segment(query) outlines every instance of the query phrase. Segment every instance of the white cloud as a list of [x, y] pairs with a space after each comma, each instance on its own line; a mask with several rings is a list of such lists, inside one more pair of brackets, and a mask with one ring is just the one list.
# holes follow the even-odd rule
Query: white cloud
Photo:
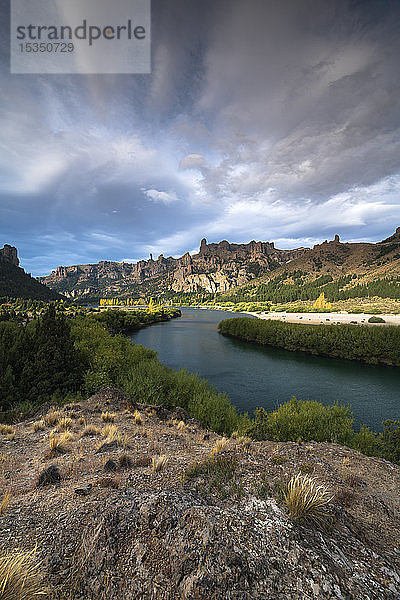
[[149, 189], [147, 190], [143, 190], [146, 196], [151, 200], [158, 203], [162, 203], [168, 205], [176, 202], [179, 200], [175, 192], [168, 192], [159, 191], [155, 189]]

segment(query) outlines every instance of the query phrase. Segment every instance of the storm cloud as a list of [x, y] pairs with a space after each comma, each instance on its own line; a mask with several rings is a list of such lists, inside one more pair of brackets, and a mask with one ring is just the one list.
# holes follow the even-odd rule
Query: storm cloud
[[200, 238], [244, 242], [254, 239], [275, 241], [282, 248], [311, 245], [339, 233], [345, 240], [380, 240], [400, 224], [400, 150], [399, 3], [393, 0], [285, 0], [281, 1], [205, 0], [152, 0], [152, 74], [134, 76], [58, 76], [10, 75], [7, 39], [9, 26], [7, 6], [2, 14], [1, 27], [5, 34], [1, 47], [0, 96], [0, 240], [19, 246], [23, 267], [35, 274], [44, 274], [61, 264], [146, 258], [150, 252], [177, 255], [197, 249]]

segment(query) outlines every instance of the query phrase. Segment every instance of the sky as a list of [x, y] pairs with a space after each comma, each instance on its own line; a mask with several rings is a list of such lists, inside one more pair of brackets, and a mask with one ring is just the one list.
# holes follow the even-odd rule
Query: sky
[[400, 1], [392, 0], [152, 0], [152, 71], [145, 75], [11, 75], [9, 61], [9, 2], [1, 1], [0, 22], [0, 245], [7, 243], [18, 247], [22, 267], [35, 275], [45, 275], [60, 265], [95, 263], [101, 260], [134, 261], [154, 255], [177, 256], [198, 250], [201, 239], [242, 243], [252, 240], [273, 241], [278, 249], [312, 245], [339, 234], [343, 241], [378, 241], [390, 235], [400, 223]]

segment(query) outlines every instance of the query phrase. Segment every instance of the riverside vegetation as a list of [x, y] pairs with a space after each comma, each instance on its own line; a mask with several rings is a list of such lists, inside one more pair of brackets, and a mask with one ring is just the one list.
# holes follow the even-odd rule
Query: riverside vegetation
[[[31, 412], [44, 402], [62, 403], [80, 400], [104, 387], [114, 386], [126, 392], [134, 401], [151, 405], [161, 405], [167, 409], [182, 408], [205, 427], [220, 434], [230, 435], [235, 431], [254, 439], [266, 439], [278, 441], [297, 440], [334, 441], [359, 450], [368, 455], [382, 456], [394, 462], [400, 462], [400, 421], [385, 421], [383, 433], [377, 435], [365, 426], [357, 433], [353, 428], [353, 417], [350, 407], [336, 405], [329, 408], [320, 403], [293, 399], [269, 414], [260, 407], [253, 418], [238, 412], [226, 394], [217, 392], [208, 382], [184, 370], [176, 371], [161, 364], [153, 350], [132, 343], [127, 337], [107, 331], [105, 324], [112, 331], [126, 326], [125, 318], [116, 316], [115, 312], [68, 317], [57, 313], [52, 305], [47, 312], [40, 318], [25, 324], [13, 322], [0, 322], [0, 391], [2, 403], [3, 418], [16, 418], [18, 414]], [[238, 319], [239, 323], [262, 324], [267, 323], [250, 319]], [[221, 328], [225, 326], [235, 320], [222, 321]], [[371, 328], [371, 332], [386, 332], [388, 328], [375, 330]], [[308, 332], [315, 329], [304, 326]], [[273, 322], [279, 326], [287, 324]]]
[[[219, 330], [222, 334], [262, 345], [268, 345], [292, 351], [302, 351], [317, 355], [334, 357], [361, 361], [372, 364], [382, 364], [396, 366], [400, 366], [400, 338], [398, 326], [376, 327], [370, 327], [361, 325], [356, 327], [348, 324], [315, 326], [289, 323], [267, 319], [237, 318], [223, 320], [219, 324]], [[373, 323], [384, 323], [383, 319], [376, 317], [368, 321]]]

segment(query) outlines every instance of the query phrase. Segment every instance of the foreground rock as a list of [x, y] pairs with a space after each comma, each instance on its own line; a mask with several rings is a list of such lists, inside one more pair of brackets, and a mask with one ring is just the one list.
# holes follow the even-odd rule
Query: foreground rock
[[[107, 388], [80, 405], [67, 407], [61, 415], [74, 419], [68, 451], [51, 461], [61, 472], [60, 487], [35, 488], [35, 483], [46, 459], [50, 429], [33, 431], [32, 422], [17, 425], [14, 441], [0, 441], [0, 453], [3, 458], [0, 494], [9, 489], [14, 496], [0, 523], [0, 544], [10, 550], [17, 547], [31, 548], [37, 545], [56, 598], [100, 600], [166, 599], [293, 600], [307, 599], [370, 600], [398, 599], [400, 593], [400, 506], [398, 494], [400, 487], [400, 468], [380, 459], [366, 457], [335, 444], [251, 443], [230, 439], [220, 455], [236, 463], [233, 476], [226, 480], [206, 476], [188, 477], [187, 468], [208, 457], [219, 436], [201, 429], [199, 425], [180, 412], [179, 419], [167, 411], [138, 406], [143, 424], [134, 424], [139, 418], [128, 398], [119, 392]], [[310, 473], [335, 494], [328, 516], [321, 528], [310, 523], [294, 524], [290, 519], [281, 494], [283, 484], [300, 471]], [[94, 429], [117, 427], [117, 448], [97, 455], [95, 450], [105, 440]], [[162, 470], [152, 473], [150, 458], [166, 454], [167, 462]], [[104, 467], [108, 460], [113, 460], [118, 469], [105, 476]], [[107, 412], [115, 415], [113, 423], [103, 422], [101, 417]], [[92, 434], [81, 436], [88, 424], [93, 425]], [[88, 490], [87, 494], [77, 494], [77, 489]]]

